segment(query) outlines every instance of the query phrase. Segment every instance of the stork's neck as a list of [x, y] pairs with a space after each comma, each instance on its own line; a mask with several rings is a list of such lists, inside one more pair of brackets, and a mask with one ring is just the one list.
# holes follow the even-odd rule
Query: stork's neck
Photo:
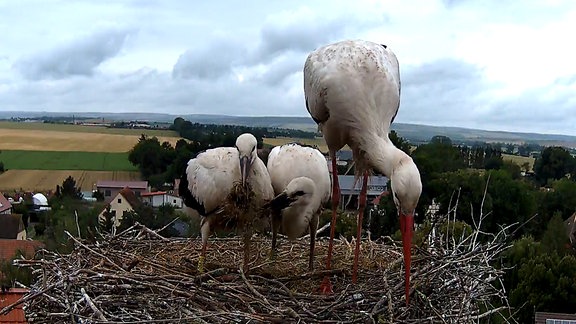
[[394, 146], [388, 137], [373, 136], [364, 143], [364, 149], [372, 167], [389, 178], [391, 177], [396, 167], [400, 162], [402, 160], [409, 157], [406, 153]]

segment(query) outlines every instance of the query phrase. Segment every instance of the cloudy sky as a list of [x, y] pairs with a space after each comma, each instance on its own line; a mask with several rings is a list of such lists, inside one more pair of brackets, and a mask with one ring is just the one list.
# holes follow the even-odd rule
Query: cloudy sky
[[501, 130], [567, 134], [576, 135], [576, 47], [573, 43], [573, 33], [576, 29], [576, 0], [421, 0], [279, 1], [249, 0], [245, 1], [127, 0], [0, 0], [0, 110], [53, 111], [159, 112], [177, 114], [207, 113], [214, 114], [251, 115], [308, 116], [303, 99], [302, 70], [307, 54], [321, 45], [347, 38], [361, 38], [388, 45], [399, 57], [403, 89], [398, 122]]

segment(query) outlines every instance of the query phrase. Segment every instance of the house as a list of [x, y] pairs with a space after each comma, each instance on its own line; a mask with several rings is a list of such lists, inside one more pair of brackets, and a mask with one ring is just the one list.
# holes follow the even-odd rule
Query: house
[[0, 239], [0, 262], [5, 261], [9, 261], [13, 259], [19, 253], [27, 258], [32, 259], [34, 256], [36, 251], [44, 246], [42, 242], [39, 241], [29, 240], [3, 239]]
[[[29, 291], [28, 289], [20, 288], [9, 288], [0, 290], [0, 310], [21, 300]], [[24, 303], [21, 303], [5, 315], [0, 315], [0, 323], [14, 324], [27, 323], [27, 322], [23, 308]]]
[[338, 161], [343, 161], [348, 162], [353, 161], [353, 152], [350, 150], [338, 150], [340, 151], [336, 152], [336, 157]]
[[26, 231], [24, 223], [21, 214], [12, 214], [8, 215], [0, 215], [0, 239], [7, 239], [26, 240]]
[[153, 207], [159, 207], [164, 204], [169, 204], [177, 208], [183, 208], [182, 198], [169, 193], [165, 191], [159, 191], [157, 192], [149, 192], [141, 194], [141, 198], [142, 202], [149, 205]]
[[116, 196], [119, 192], [125, 188], [131, 189], [138, 198], [142, 193], [146, 192], [150, 192], [150, 188], [147, 181], [98, 181], [96, 184], [96, 189], [104, 194], [105, 199]]
[[[4, 239], [0, 239], [0, 262], [9, 262], [19, 255], [21, 255], [29, 259], [34, 258], [36, 251], [44, 246], [42, 242], [29, 240]], [[0, 291], [0, 309], [13, 304], [21, 299], [28, 291], [27, 289], [17, 288], [11, 288], [3, 285], [7, 283], [3, 283], [2, 289]], [[22, 306], [23, 306], [23, 303], [4, 315], [0, 315], [0, 323], [27, 323]], [[0, 282], [4, 279], [3, 275], [0, 271]]]
[[553, 313], [545, 312], [535, 312], [535, 324], [576, 324], [576, 314]]
[[106, 221], [105, 213], [109, 210], [114, 220], [114, 226], [116, 227], [120, 226], [124, 213], [132, 211], [141, 203], [134, 191], [127, 187], [126, 187], [121, 190], [114, 196], [111, 196], [105, 199], [106, 207], [102, 210], [98, 216], [99, 222], [102, 223]]
[[0, 215], [3, 214], [11, 214], [12, 212], [12, 205], [8, 199], [0, 192]]
[[[355, 185], [354, 182], [354, 176], [350, 175], [337, 175], [341, 193], [341, 209], [352, 208], [356, 208], [357, 204], [351, 202], [353, 201], [357, 202], [362, 186], [362, 180], [360, 177]], [[372, 202], [376, 198], [382, 195], [383, 192], [387, 191], [387, 186], [388, 178], [380, 175], [373, 175], [368, 178], [367, 197], [368, 202]]]

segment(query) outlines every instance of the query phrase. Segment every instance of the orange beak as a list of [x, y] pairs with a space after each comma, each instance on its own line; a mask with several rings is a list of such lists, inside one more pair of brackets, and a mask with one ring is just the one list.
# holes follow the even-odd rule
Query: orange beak
[[409, 305], [410, 272], [411, 262], [411, 245], [413, 233], [414, 221], [414, 214], [405, 214], [401, 212], [400, 215], [400, 226], [403, 244], [403, 251], [405, 267], [405, 286], [406, 304]]

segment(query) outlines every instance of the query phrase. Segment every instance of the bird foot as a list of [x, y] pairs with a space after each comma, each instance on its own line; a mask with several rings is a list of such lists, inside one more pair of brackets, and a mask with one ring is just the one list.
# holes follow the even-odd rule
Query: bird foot
[[320, 293], [327, 295], [333, 294], [333, 287], [329, 277], [327, 276], [325, 276], [321, 284], [319, 289], [320, 291]]
[[197, 269], [199, 273], [203, 273], [204, 271], [204, 262], [205, 258], [204, 256], [200, 256], [198, 260], [198, 265]]

